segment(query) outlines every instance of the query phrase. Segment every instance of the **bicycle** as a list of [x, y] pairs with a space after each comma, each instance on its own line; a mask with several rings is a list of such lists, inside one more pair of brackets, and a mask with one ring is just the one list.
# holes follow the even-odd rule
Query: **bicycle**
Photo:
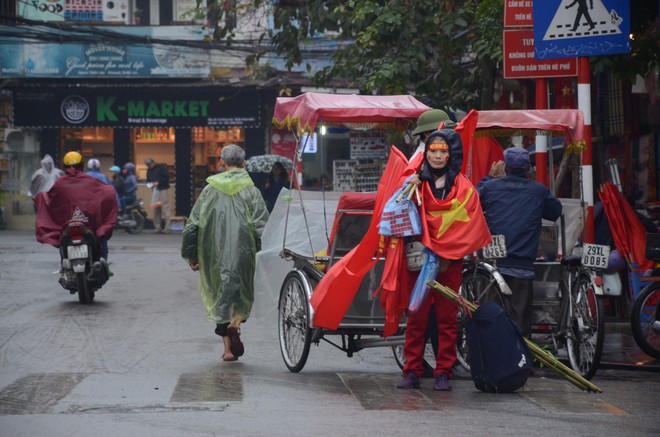
[[[656, 359], [660, 359], [660, 315], [657, 308], [660, 297], [660, 269], [656, 268], [650, 271], [650, 276], [646, 275], [640, 278], [639, 282], [650, 282], [650, 284], [643, 288], [635, 298], [631, 312], [631, 325], [633, 336], [637, 344], [644, 353]], [[646, 239], [646, 257], [651, 260], [656, 262], [660, 262], [660, 234], [648, 233]]]
[[654, 282], [642, 289], [642, 290], [635, 300], [632, 308], [631, 317], [631, 325], [633, 337], [642, 351], [653, 358], [660, 359], [660, 315], [657, 308], [660, 297], [660, 280]]
[[[600, 246], [594, 250], [600, 255], [587, 254], [593, 245], [584, 245], [585, 254], [581, 256], [575, 255], [566, 256], [559, 262], [536, 263], [537, 268], [545, 270], [547, 274], [540, 276], [544, 279], [554, 279], [547, 282], [554, 287], [556, 281], [554, 303], [558, 308], [556, 319], [532, 320], [533, 332], [557, 355], [565, 348], [571, 368], [586, 379], [593, 378], [601, 359], [604, 339], [604, 311], [601, 299], [602, 289], [597, 280], [597, 271], [606, 268], [607, 255], [603, 253], [605, 247]], [[495, 261], [506, 256], [503, 236], [495, 236], [492, 243], [475, 256], [470, 257], [464, 261], [463, 282], [458, 294], [476, 304], [494, 300], [503, 306], [503, 295], [511, 294], [508, 286], [502, 287], [503, 279]], [[459, 334], [457, 342], [458, 360], [469, 369], [469, 354], [464, 326], [467, 318], [462, 309], [459, 309]]]

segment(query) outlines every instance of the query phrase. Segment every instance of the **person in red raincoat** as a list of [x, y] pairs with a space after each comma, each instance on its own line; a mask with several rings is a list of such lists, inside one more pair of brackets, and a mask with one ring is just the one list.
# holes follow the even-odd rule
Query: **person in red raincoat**
[[100, 240], [102, 257], [107, 260], [108, 254], [107, 241], [111, 236], [117, 221], [117, 212], [118, 208], [116, 195], [113, 187], [85, 174], [83, 170], [83, 159], [79, 152], [70, 152], [65, 155], [63, 160], [65, 175], [57, 180], [50, 190], [40, 193], [33, 198], [37, 210], [36, 225], [36, 239], [43, 244], [50, 244], [55, 247], [59, 247], [62, 231], [67, 224], [74, 219], [83, 222], [95, 232], [96, 237]]

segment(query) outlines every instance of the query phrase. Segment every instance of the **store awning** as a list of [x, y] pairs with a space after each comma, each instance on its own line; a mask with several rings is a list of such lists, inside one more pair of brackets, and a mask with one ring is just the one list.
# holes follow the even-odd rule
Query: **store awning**
[[581, 110], [573, 109], [549, 109], [547, 110], [503, 110], [479, 111], [477, 127], [477, 136], [479, 136], [479, 131], [490, 130], [520, 130], [557, 132], [567, 136], [567, 142], [577, 142], [583, 140], [584, 117]]
[[420, 114], [431, 108], [409, 95], [380, 96], [366, 95], [355, 95], [315, 93], [305, 93], [293, 98], [283, 97], [277, 98], [273, 119], [273, 123], [280, 128], [286, 128], [300, 132], [313, 132], [318, 122], [329, 123], [395, 123], [399, 120], [409, 119], [416, 120]]

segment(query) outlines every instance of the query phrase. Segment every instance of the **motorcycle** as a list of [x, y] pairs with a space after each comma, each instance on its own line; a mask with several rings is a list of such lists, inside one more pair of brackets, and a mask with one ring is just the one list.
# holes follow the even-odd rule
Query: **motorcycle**
[[77, 293], [80, 302], [85, 304], [91, 303], [95, 296], [95, 292], [103, 286], [109, 278], [108, 262], [101, 257], [101, 247], [100, 242], [93, 231], [84, 223], [76, 221], [71, 221], [65, 227], [60, 238], [61, 268], [59, 282], [63, 288], [69, 290], [71, 294]]
[[116, 228], [125, 229], [128, 234], [138, 234], [142, 232], [148, 215], [143, 207], [143, 201], [139, 199], [126, 207], [127, 214], [123, 216], [118, 216]]

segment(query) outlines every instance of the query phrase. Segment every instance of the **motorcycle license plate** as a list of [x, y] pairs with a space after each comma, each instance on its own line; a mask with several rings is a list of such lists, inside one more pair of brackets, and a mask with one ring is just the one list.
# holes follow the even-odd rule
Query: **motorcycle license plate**
[[492, 242], [488, 245], [482, 249], [484, 258], [490, 259], [501, 258], [506, 258], [507, 254], [505, 243], [505, 239], [504, 235], [492, 235]]
[[582, 250], [582, 266], [584, 267], [596, 269], [606, 269], [608, 265], [608, 259], [610, 251], [610, 247], [605, 245], [589, 244], [584, 244]]
[[87, 245], [81, 245], [77, 246], [68, 246], [67, 249], [68, 259], [72, 260], [73, 259], [86, 259], [88, 256], [88, 249]]

